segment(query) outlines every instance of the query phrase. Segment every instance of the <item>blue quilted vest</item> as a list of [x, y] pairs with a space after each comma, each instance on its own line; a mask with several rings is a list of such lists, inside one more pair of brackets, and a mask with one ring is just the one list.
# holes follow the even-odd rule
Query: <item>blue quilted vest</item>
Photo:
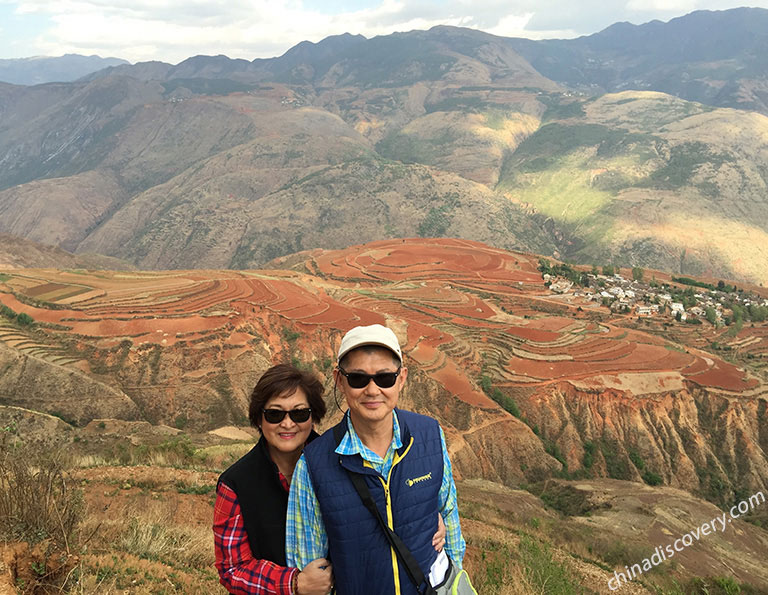
[[[336, 591], [340, 595], [415, 595], [419, 593], [394, 553], [375, 517], [365, 508], [348, 475], [349, 471], [363, 474], [380, 513], [410, 550], [426, 576], [437, 555], [431, 543], [432, 537], [436, 531], [440, 489], [443, 472], [443, 457], [438, 422], [432, 418], [396, 409], [400, 425], [403, 447], [397, 451], [389, 478], [383, 477], [373, 469], [364, 465], [361, 455], [346, 456], [334, 453], [337, 446], [332, 427], [306, 447], [304, 453], [329, 540], [329, 557], [333, 563]], [[346, 431], [347, 416], [340, 422]]]

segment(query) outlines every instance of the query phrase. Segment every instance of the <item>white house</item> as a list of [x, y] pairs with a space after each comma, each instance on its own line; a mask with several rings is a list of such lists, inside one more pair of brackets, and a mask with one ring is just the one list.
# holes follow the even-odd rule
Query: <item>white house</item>
[[550, 285], [550, 290], [556, 293], [562, 294], [566, 293], [570, 290], [573, 285], [573, 283], [569, 281], [562, 280]]

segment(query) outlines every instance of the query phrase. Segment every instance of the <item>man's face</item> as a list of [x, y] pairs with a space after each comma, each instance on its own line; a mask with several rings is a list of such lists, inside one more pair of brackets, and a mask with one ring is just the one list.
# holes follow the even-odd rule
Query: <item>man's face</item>
[[[340, 388], [346, 398], [353, 422], [374, 423], [390, 418], [393, 410], [397, 405], [400, 391], [407, 377], [407, 368], [401, 368], [395, 383], [391, 388], [381, 388], [371, 379], [364, 388], [352, 388], [347, 379], [336, 370], [334, 374]], [[379, 373], [390, 372], [396, 372], [398, 368], [397, 360], [390, 351], [384, 348], [379, 348], [372, 350], [356, 349], [352, 351], [345, 357], [343, 368], [345, 372], [350, 373], [354, 372], [373, 375]]]

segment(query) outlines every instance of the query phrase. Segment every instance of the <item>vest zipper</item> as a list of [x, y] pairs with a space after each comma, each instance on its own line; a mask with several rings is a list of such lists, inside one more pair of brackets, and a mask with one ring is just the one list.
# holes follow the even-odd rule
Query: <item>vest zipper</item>
[[[390, 488], [390, 482], [393, 469], [407, 454], [413, 443], [413, 436], [411, 440], [402, 456], [395, 452], [393, 464], [390, 469], [386, 480], [380, 475], [378, 476], [384, 488], [386, 506], [387, 520], [387, 526], [394, 531], [393, 515]], [[390, 546], [395, 590], [395, 595], [401, 595], [398, 560], [394, 548]]]

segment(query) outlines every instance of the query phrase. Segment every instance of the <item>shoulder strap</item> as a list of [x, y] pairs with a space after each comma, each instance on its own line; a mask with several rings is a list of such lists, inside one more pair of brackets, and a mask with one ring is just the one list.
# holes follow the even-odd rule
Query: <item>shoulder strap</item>
[[[419, 592], [425, 595], [432, 595], [436, 592], [425, 576], [411, 552], [394, 531], [387, 525], [373, 499], [363, 475], [345, 469], [349, 476], [364, 505], [377, 520], [383, 531], [386, 538], [402, 562], [409, 577]], [[333, 427], [334, 437], [338, 447], [345, 433], [344, 420]]]

